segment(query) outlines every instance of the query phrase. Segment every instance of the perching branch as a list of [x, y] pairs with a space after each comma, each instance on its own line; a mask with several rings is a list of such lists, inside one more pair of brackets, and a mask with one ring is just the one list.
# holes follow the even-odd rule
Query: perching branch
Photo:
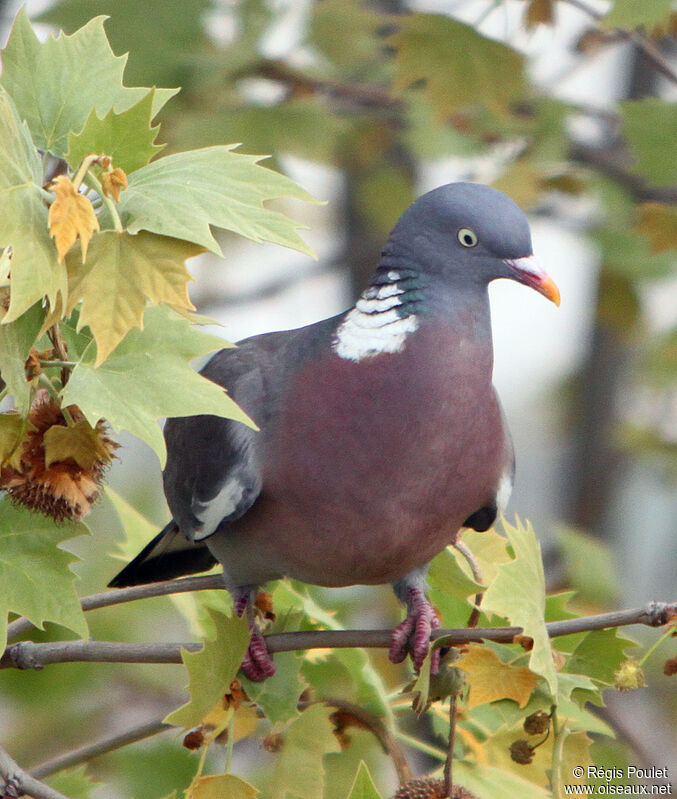
[[[9, 645], [0, 659], [0, 668], [39, 669], [52, 663], [73, 662], [176, 663], [181, 663], [181, 647], [191, 652], [201, 649], [200, 643], [134, 643], [74, 640], [70, 641], [39, 643], [24, 641]], [[270, 653], [321, 648], [389, 648], [392, 630], [318, 630], [273, 634], [265, 636]], [[662, 626], [677, 618], [677, 601], [668, 603], [652, 602], [640, 607], [591, 616], [551, 622], [546, 625], [550, 638], [594, 630], [639, 624], [655, 627]], [[459, 645], [486, 640], [509, 643], [524, 631], [519, 627], [489, 627], [483, 628], [437, 629], [432, 634], [432, 639], [448, 635], [450, 645]]]
[[6, 751], [0, 747], [0, 799], [17, 799], [22, 796], [28, 795], [37, 799], [67, 799], [69, 798], [38, 780], [19, 767]]

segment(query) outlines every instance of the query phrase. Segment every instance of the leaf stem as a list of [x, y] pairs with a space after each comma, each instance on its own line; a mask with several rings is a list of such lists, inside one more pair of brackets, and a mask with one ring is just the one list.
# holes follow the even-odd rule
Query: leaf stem
[[557, 713], [557, 706], [553, 705], [551, 713], [551, 717], [554, 740], [553, 741], [551, 782], [553, 799], [560, 799], [561, 795], [561, 790], [560, 786], [561, 778], [561, 770], [564, 742], [567, 736], [565, 732], [566, 728], [566, 720], [560, 728]]
[[99, 154], [88, 154], [83, 160], [72, 181], [76, 191], [78, 190], [86, 175], [91, 166], [99, 159]]
[[417, 739], [400, 731], [395, 731], [394, 737], [403, 743], [440, 761], [446, 761], [447, 756], [447, 752]]
[[444, 781], [445, 795], [451, 798], [453, 785], [452, 777], [453, 767], [453, 757], [455, 741], [456, 716], [457, 702], [457, 695], [452, 695], [449, 699], [450, 704], [449, 711], [449, 728], [448, 749], [444, 769]]
[[235, 713], [231, 713], [228, 725], [228, 731], [226, 747], [226, 754], [225, 773], [228, 774], [231, 772], [232, 760], [234, 741], [234, 733]]
[[87, 174], [87, 182], [90, 184], [100, 197], [107, 208], [113, 221], [115, 231], [121, 234], [124, 230], [116, 204], [113, 199], [105, 195], [102, 185], [96, 176], [91, 173]]
[[638, 666], [643, 666], [648, 659], [661, 644], [665, 640], [670, 637], [675, 633], [675, 625], [669, 625], [667, 629], [653, 644], [644, 654], [640, 660]]
[[47, 368], [66, 368], [71, 369], [78, 365], [78, 362], [65, 360], [40, 360], [39, 362], [42, 367]]

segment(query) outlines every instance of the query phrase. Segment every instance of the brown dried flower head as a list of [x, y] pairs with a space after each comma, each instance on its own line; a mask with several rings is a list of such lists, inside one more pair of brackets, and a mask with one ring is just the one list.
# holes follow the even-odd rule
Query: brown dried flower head
[[541, 709], [525, 718], [523, 725], [525, 732], [530, 735], [540, 735], [548, 731], [550, 724], [550, 716]]
[[446, 792], [444, 785], [444, 780], [427, 777], [422, 778], [416, 778], [402, 785], [391, 799], [480, 799], [476, 795], [459, 785], [454, 785], [449, 798]]
[[73, 424], [68, 424], [58, 404], [44, 390], [36, 394], [28, 419], [31, 426], [11, 462], [2, 467], [0, 474], [0, 488], [4, 488], [15, 502], [59, 521], [79, 521], [90, 511], [92, 503], [99, 497], [104, 473], [118, 444], [108, 436], [106, 423], [102, 419], [92, 428], [76, 405], [68, 409]]
[[523, 765], [528, 765], [533, 761], [534, 755], [534, 748], [526, 739], [518, 739], [511, 744], [510, 749], [510, 755], [512, 760], [517, 763]]

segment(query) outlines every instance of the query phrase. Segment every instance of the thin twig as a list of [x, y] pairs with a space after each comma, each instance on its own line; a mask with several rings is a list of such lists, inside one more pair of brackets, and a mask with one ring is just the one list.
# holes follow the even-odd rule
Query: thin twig
[[449, 721], [449, 733], [447, 757], [445, 762], [444, 771], [444, 780], [445, 794], [448, 798], [452, 796], [453, 782], [453, 756], [455, 741], [457, 695], [450, 696]]
[[[459, 540], [452, 545], [463, 555], [469, 565], [475, 582], [479, 584], [483, 584], [483, 578], [479, 563], [471, 549], [463, 542], [463, 541]], [[475, 596], [475, 606], [471, 613], [467, 623], [467, 627], [476, 627], [479, 621], [480, 615], [480, 607], [484, 594], [481, 590]]]
[[31, 776], [37, 779], [41, 779], [62, 770], [81, 764], [101, 755], [114, 751], [127, 745], [150, 737], [170, 729], [176, 729], [162, 721], [173, 707], [155, 719], [116, 735], [92, 744], [86, 745], [67, 753], [54, 757], [28, 770]]
[[[129, 643], [87, 640], [68, 641], [40, 643], [25, 641], [10, 644], [0, 659], [0, 668], [39, 669], [52, 663], [71, 662], [181, 663], [181, 647], [192, 652], [201, 649], [200, 643]], [[272, 634], [265, 637], [270, 653], [321, 648], [388, 648], [391, 643], [391, 629], [375, 630], [319, 630]], [[550, 622], [546, 626], [550, 637], [554, 637], [600, 629], [638, 624], [656, 627], [662, 626], [677, 618], [677, 603], [652, 602], [640, 607], [597, 615]], [[449, 646], [484, 640], [508, 643], [524, 631], [519, 627], [487, 627], [481, 628], [436, 629], [430, 638], [449, 637]]]
[[4, 799], [16, 799], [21, 796], [28, 795], [37, 799], [68, 799], [68, 797], [39, 781], [18, 766], [8, 753], [0, 747], [0, 796]]

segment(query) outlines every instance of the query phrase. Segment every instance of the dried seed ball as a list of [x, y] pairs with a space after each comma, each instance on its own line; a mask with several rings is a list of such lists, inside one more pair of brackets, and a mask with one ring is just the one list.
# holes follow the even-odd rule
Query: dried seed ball
[[[401, 786], [392, 799], [448, 799], [444, 786], [444, 780], [427, 777], [416, 778]], [[471, 793], [462, 786], [454, 784], [450, 799], [480, 799], [476, 795]]]

